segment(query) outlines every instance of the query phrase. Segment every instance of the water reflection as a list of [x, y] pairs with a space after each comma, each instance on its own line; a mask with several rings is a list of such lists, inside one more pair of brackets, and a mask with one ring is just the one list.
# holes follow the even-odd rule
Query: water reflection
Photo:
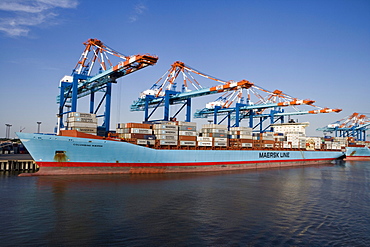
[[24, 243], [26, 235], [27, 243], [47, 246], [56, 245], [71, 245], [98, 246], [102, 245], [157, 246], [264, 246], [268, 245], [293, 246], [311, 246], [340, 245], [361, 246], [370, 241], [368, 233], [370, 224], [368, 214], [370, 209], [369, 186], [369, 163], [354, 162], [343, 165], [328, 164], [323, 166], [215, 173], [199, 174], [168, 174], [87, 176], [65, 176], [6, 179], [13, 182], [28, 184], [27, 193], [7, 197], [29, 206], [28, 215], [19, 208], [10, 213], [19, 215], [23, 221], [22, 225], [14, 225], [13, 230], [26, 229], [22, 237], [14, 231], [10, 234], [12, 241], [6, 238], [0, 238], [4, 246]]

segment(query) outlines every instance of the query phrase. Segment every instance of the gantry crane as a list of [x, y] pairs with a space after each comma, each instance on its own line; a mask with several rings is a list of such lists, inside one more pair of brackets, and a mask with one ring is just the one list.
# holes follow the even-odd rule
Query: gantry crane
[[[103, 115], [99, 116], [104, 118], [102, 126], [106, 132], [109, 131], [112, 82], [116, 84], [116, 80], [121, 77], [132, 73], [148, 66], [156, 64], [159, 57], [147, 54], [141, 55], [126, 56], [120, 53], [107, 46], [97, 39], [89, 39], [84, 44], [85, 48], [70, 77], [65, 75], [60, 82], [60, 93], [56, 100], [59, 105], [58, 122], [58, 130], [63, 127], [63, 117], [67, 112], [77, 112], [77, 100], [82, 97], [90, 95], [90, 113], [97, 113], [103, 102], [105, 102], [105, 110]], [[102, 92], [104, 93], [97, 107], [95, 107], [95, 92]], [[114, 66], [109, 59], [109, 55], [122, 60]], [[92, 75], [93, 69], [95, 64], [99, 65], [97, 73]], [[70, 105], [65, 104], [70, 103]]]
[[[160, 106], [164, 106], [164, 116], [162, 120], [166, 121], [170, 120], [170, 105], [183, 104], [182, 106], [171, 118], [175, 118], [184, 107], [187, 106], [186, 111], [186, 121], [190, 122], [191, 116], [191, 98], [198, 97], [223, 92], [235, 90], [242, 88], [250, 88], [253, 84], [246, 80], [242, 80], [238, 82], [232, 81], [225, 81], [208, 75], [190, 67], [179, 61], [171, 64], [171, 68], [149, 89], [142, 92], [138, 100], [133, 102], [131, 106], [131, 111], [145, 111], [144, 121], [148, 121], [153, 114]], [[191, 73], [193, 73], [208, 79], [221, 83], [217, 86], [205, 88], [195, 79]], [[177, 79], [181, 72], [183, 78], [182, 91], [176, 91], [177, 84], [175, 80]], [[153, 110], [149, 115], [149, 109], [153, 109]]]
[[[239, 126], [239, 122], [243, 119], [248, 117], [250, 120], [250, 127], [253, 127], [253, 118], [260, 118], [260, 131], [262, 131], [262, 122], [267, 119], [271, 119], [271, 125], [280, 119], [283, 123], [284, 116], [336, 112], [340, 112], [342, 109], [336, 109], [322, 108], [312, 105], [316, 101], [308, 100], [300, 100], [283, 93], [282, 91], [278, 90], [271, 92], [262, 88], [247, 80], [242, 80], [238, 82], [221, 80], [209, 75], [203, 73], [177, 60], [171, 67], [151, 88], [142, 92], [138, 100], [131, 105], [131, 111], [145, 111], [144, 121], [148, 121], [158, 107], [164, 107], [164, 117], [160, 120], [170, 121], [169, 112], [170, 105], [183, 104], [181, 108], [171, 118], [175, 118], [186, 105], [186, 121], [190, 121], [191, 107], [191, 98], [220, 93], [225, 93], [215, 101], [208, 103], [205, 109], [195, 111], [194, 118], [206, 118], [213, 115], [215, 124], [220, 123], [228, 117], [228, 126], [231, 127], [231, 118], [235, 119], [235, 126]], [[220, 83], [219, 85], [205, 88], [193, 77], [192, 73]], [[308, 105], [316, 108], [313, 110], [304, 111], [286, 112], [281, 108], [290, 106], [294, 107], [300, 105]], [[181, 73], [183, 77], [182, 86], [182, 91], [176, 91], [177, 84], [175, 81]], [[243, 91], [248, 91], [247, 102], [244, 103]], [[219, 115], [227, 115], [220, 122], [216, 121]], [[257, 98], [257, 102], [252, 102], [251, 97], [252, 92]], [[267, 93], [266, 98], [261, 95], [262, 92]], [[270, 113], [264, 113], [266, 109], [271, 109]], [[149, 114], [149, 108], [153, 108], [153, 111]], [[235, 106], [231, 107], [234, 102]]]
[[366, 141], [366, 131], [370, 129], [370, 118], [365, 115], [366, 114], [356, 113], [356, 112], [346, 117], [324, 127], [316, 129], [319, 131], [323, 131], [326, 135], [326, 133], [335, 133], [335, 137], [352, 137], [356, 138], [357, 141]]
[[[259, 127], [259, 131], [262, 132], [267, 131], [270, 126], [278, 121], [284, 123], [284, 117], [289, 116], [296, 115], [313, 114], [335, 112], [339, 112], [342, 110], [340, 109], [321, 108], [312, 104], [316, 101], [306, 99], [305, 101], [288, 95], [279, 90], [270, 91], [253, 84], [249, 89], [238, 89], [238, 93], [232, 93], [219, 97], [216, 101], [208, 103], [205, 108], [196, 111], [194, 115], [195, 118], [204, 118], [213, 117], [213, 122], [218, 125], [227, 119], [228, 126], [238, 127], [241, 120], [245, 119], [249, 119], [249, 127], [254, 128]], [[312, 110], [300, 110], [297, 106], [301, 105], [315, 108]], [[263, 123], [267, 120], [271, 120], [267, 127], [263, 128]], [[288, 112], [284, 111], [289, 107], [293, 108], [294, 111]], [[218, 120], [219, 115], [225, 115], [219, 122]], [[254, 119], [259, 119], [258, 123], [254, 126]], [[243, 91], [246, 91], [247, 96], [243, 97]], [[232, 126], [231, 122], [232, 119], [236, 121]], [[253, 95], [257, 99], [255, 100], [251, 99]], [[248, 99], [244, 104], [244, 98]], [[261, 96], [265, 94], [267, 96]]]

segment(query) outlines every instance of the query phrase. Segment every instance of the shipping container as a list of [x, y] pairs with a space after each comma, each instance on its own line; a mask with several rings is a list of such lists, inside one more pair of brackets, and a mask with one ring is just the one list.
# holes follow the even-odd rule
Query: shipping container
[[97, 123], [97, 118], [81, 117], [69, 117], [68, 119], [67, 117], [67, 122], [71, 123], [72, 122], [77, 122], [92, 123]]
[[177, 130], [167, 129], [155, 129], [154, 132], [155, 135], [178, 135], [178, 131]]
[[156, 139], [163, 140], [178, 140], [178, 136], [176, 135], [156, 135]]
[[69, 112], [67, 116], [67, 118], [77, 117], [90, 118], [96, 118], [96, 114], [89, 113], [75, 112]]
[[194, 141], [180, 141], [180, 146], [196, 146], [196, 143], [198, 142]]
[[213, 140], [213, 138], [211, 137], [199, 137], [198, 135], [197, 140], [197, 141], [212, 142]]
[[67, 127], [70, 128], [97, 128], [97, 123], [93, 123], [77, 122], [70, 122], [72, 123], [67, 123]]
[[197, 136], [197, 132], [193, 131], [179, 131], [179, 133], [178, 131], [179, 135], [190, 136]]
[[219, 146], [226, 147], [227, 146], [227, 142], [214, 142], [213, 145], [215, 146]]
[[183, 126], [191, 126], [196, 128], [197, 124], [196, 122], [190, 122], [180, 121], [175, 122], [178, 124], [176, 125]]
[[228, 138], [219, 138], [215, 137], [214, 140], [214, 142], [227, 142]]
[[183, 126], [179, 126], [179, 131], [194, 131], [195, 133], [196, 129], [196, 126], [192, 126], [182, 125]]
[[197, 142], [198, 146], [212, 146], [213, 144], [213, 142], [209, 141], [211, 142], [203, 141], [199, 141]]
[[178, 145], [178, 142], [173, 140], [159, 140], [159, 144], [162, 145]]
[[154, 124], [153, 127], [153, 129], [157, 130], [158, 129], [174, 130], [178, 130], [178, 126], [177, 125], [161, 124]]

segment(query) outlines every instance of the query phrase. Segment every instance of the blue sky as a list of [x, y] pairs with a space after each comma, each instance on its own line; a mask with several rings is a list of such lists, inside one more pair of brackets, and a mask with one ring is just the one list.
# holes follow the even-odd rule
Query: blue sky
[[[99, 39], [109, 46], [126, 55], [149, 53], [159, 56], [158, 64], [119, 79], [113, 90], [111, 130], [115, 128], [115, 122], [140, 122], [143, 118], [143, 112], [129, 112], [131, 102], [138, 97], [140, 92], [148, 88], [167, 71], [172, 63], [179, 60], [203, 72], [225, 80], [237, 80], [247, 79], [264, 88], [272, 91], [278, 89], [297, 98], [315, 100], [317, 106], [343, 109], [342, 113], [337, 113], [294, 117], [311, 123], [307, 134], [322, 135], [314, 129], [346, 117], [354, 112], [370, 113], [369, 83], [370, 75], [370, 0], [320, 0], [242, 1], [230, 0], [226, 1], [194, 0], [183, 1], [117, 0], [97, 1], [67, 0], [0, 0], [0, 66], [1, 70], [0, 93], [0, 137], [5, 137], [6, 124], [11, 124], [11, 138], [15, 131], [37, 132], [37, 121], [41, 121], [41, 132], [52, 133], [56, 123], [58, 84], [63, 75], [70, 75], [84, 48], [82, 43], [91, 38]], [[213, 100], [213, 98], [195, 100], [193, 110], [203, 108], [204, 102]], [[86, 111], [79, 102], [79, 111]]]

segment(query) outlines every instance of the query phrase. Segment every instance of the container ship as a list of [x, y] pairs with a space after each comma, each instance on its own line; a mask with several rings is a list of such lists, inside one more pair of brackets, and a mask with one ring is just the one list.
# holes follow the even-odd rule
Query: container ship
[[62, 130], [59, 135], [16, 133], [39, 167], [39, 171], [35, 173], [26, 173], [22, 175], [57, 175], [82, 174], [159, 173], [223, 171], [309, 165], [328, 163], [344, 157], [344, 143], [337, 141], [325, 142], [319, 137], [306, 137], [304, 130], [308, 123], [297, 123], [275, 124], [275, 132], [254, 133], [250, 127], [232, 127], [228, 129], [227, 125], [205, 124], [198, 130], [195, 122], [169, 121], [163, 121], [155, 124], [139, 123], [125, 123], [117, 124], [116, 132], [107, 137], [101, 137], [88, 132], [95, 129], [96, 123], [94, 114], [80, 113], [69, 113], [69, 130]]
[[[93, 174], [128, 173], [158, 173], [220, 171], [306, 165], [326, 163], [343, 158], [346, 151], [346, 138], [327, 139], [319, 137], [306, 137], [305, 130], [309, 123], [296, 123], [289, 117], [297, 115], [340, 112], [341, 109], [322, 108], [315, 105], [313, 100], [301, 100], [286, 94], [279, 90], [270, 91], [262, 88], [247, 80], [234, 81], [218, 79], [177, 61], [171, 65], [169, 70], [147, 90], [143, 91], [138, 98], [131, 106], [131, 111], [144, 111], [144, 119], [143, 123], [117, 123], [115, 131], [110, 131], [110, 110], [112, 94], [112, 86], [117, 79], [156, 64], [158, 57], [150, 54], [126, 56], [110, 48], [97, 39], [90, 39], [84, 43], [85, 48], [71, 75], [64, 76], [59, 83], [57, 135], [16, 133], [40, 168], [36, 175]], [[194, 98], [218, 94], [222, 95], [194, 113], [194, 118], [204, 118], [213, 117], [213, 124], [204, 124], [198, 129], [196, 123], [191, 122], [192, 102]], [[77, 107], [78, 99], [89, 95], [90, 113], [78, 112]], [[213, 82], [212, 86], [203, 86], [194, 78], [198, 76]], [[155, 111], [159, 108], [163, 108], [163, 117], [158, 120], [151, 120]], [[185, 113], [184, 121], [175, 121], [181, 111]], [[109, 61], [109, 56], [121, 61], [115, 66]], [[249, 120], [248, 127], [239, 126], [242, 119]], [[183, 75], [182, 85], [175, 82], [179, 75]], [[174, 114], [170, 113], [170, 108], [175, 105], [179, 106]], [[315, 109], [313, 110], [298, 110], [299, 106]], [[95, 102], [98, 94], [102, 95], [100, 102]], [[293, 108], [292, 113], [283, 109]], [[227, 118], [227, 125], [220, 125]], [[98, 125], [98, 116], [102, 125]], [[224, 120], [218, 121], [219, 116]], [[288, 117], [290, 122], [285, 123]]]

